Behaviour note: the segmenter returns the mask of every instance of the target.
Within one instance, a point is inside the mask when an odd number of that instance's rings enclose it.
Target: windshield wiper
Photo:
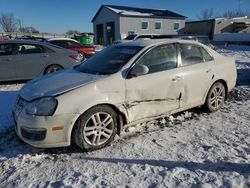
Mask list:
[[[89,74],[100,75],[107,75],[111,73],[102,72],[98,71],[94,71],[85,69],[81,69],[78,67],[76,67],[76,71],[77,70],[80,72]]]

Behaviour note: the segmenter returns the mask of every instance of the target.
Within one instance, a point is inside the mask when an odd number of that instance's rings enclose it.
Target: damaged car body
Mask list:
[[[222,107],[229,91],[236,85],[236,73],[235,60],[221,55],[209,48],[197,42],[174,39],[166,40],[146,40],[124,43],[106,48],[80,65],[70,69],[48,75],[28,82],[21,90],[14,108],[13,113],[17,135],[28,144],[38,147],[59,147],[68,146],[75,142],[81,149],[90,150],[102,148],[111,142],[117,134],[121,132],[124,126],[128,126],[203,105],[211,112],[218,110]]]

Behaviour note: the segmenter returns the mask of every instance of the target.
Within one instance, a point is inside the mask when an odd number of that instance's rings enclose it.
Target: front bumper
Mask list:
[[[20,139],[29,144],[35,147],[43,148],[62,147],[69,146],[71,143],[71,133],[73,125],[73,120],[77,114],[68,114],[49,116],[35,116],[26,114],[25,111],[26,110],[18,111],[16,107],[13,112],[13,117],[15,124],[15,129],[16,133]],[[53,127],[57,127],[59,126],[64,128],[60,130],[53,130]]]

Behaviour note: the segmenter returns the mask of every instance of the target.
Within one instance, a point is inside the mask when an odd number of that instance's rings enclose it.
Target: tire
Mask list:
[[[104,147],[114,140],[114,138],[117,133],[117,115],[115,111],[111,108],[109,106],[101,105],[102,106],[97,106],[90,109],[83,114],[77,121],[73,131],[73,139],[77,146],[86,151],[90,151],[99,149]]]
[[[79,52],[77,53],[81,54],[81,55],[82,60],[80,61],[84,61],[86,58],[86,54],[83,52]]]
[[[220,109],[224,104],[226,96],[226,90],[224,85],[220,82],[217,82],[213,84],[208,93],[207,98],[205,104],[206,109],[210,112],[214,112]]]
[[[44,72],[44,75],[58,71],[63,69],[64,68],[58,65],[51,65],[47,67]]]

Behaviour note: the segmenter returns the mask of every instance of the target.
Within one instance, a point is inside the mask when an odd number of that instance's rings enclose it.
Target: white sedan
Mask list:
[[[235,60],[221,55],[208,47],[197,42],[172,39],[166,40],[149,40],[135,41],[112,46],[105,49],[75,68],[54,73],[28,82],[21,90],[14,108],[13,113],[17,135],[25,142],[36,147],[57,147],[68,146],[75,142],[83,150],[92,150],[102,148],[112,141],[116,134],[120,134],[124,127],[161,117],[202,105],[210,112],[216,111],[222,107],[229,91],[236,85],[236,73]]]

